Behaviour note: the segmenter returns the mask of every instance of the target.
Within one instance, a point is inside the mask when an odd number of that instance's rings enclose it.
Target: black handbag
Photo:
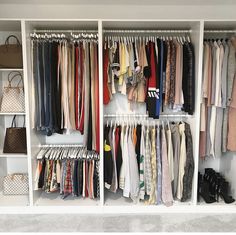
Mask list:
[[[4,141],[4,144],[3,153],[27,153],[26,132],[25,124],[23,124],[23,127],[16,127],[16,123],[15,118],[16,120],[16,115],[14,115],[11,126],[12,127],[6,128],[6,133]]]

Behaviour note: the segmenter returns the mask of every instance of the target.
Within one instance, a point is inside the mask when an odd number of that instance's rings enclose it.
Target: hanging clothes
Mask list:
[[[94,150],[99,151],[100,142],[99,141],[99,91],[98,68],[98,44],[96,40],[88,39],[82,39],[70,40],[70,38],[63,39],[55,37],[51,38],[43,38],[39,36],[38,38],[32,36],[31,40],[33,61],[32,65],[33,75],[33,84],[32,88],[35,100],[33,110],[35,110],[34,119],[34,128],[44,134],[50,136],[55,133],[60,134],[64,133],[69,134],[75,131],[79,131],[84,136],[83,143],[89,150]]]
[[[235,52],[236,48],[235,42],[236,38],[234,36],[229,40],[205,40],[204,43],[203,68],[203,87],[201,107],[200,143],[199,151],[201,158],[210,157],[217,157],[221,156],[222,152],[231,151],[235,151],[236,149],[231,145],[235,128],[232,124],[234,119],[233,114],[229,115],[229,110],[233,111],[230,105],[234,106],[232,99],[233,99],[233,94],[234,81],[236,70],[236,56]]]
[[[178,39],[162,39],[154,37],[140,37],[129,40],[125,37],[120,36],[116,37],[111,36],[105,37],[104,48],[103,53],[104,57],[103,72],[103,84],[104,90],[103,99],[105,105],[109,104],[115,94],[120,93],[127,96],[128,102],[137,102],[146,103],[146,109],[150,117],[159,118],[161,112],[167,112],[172,111],[179,112],[184,111],[191,115],[193,114],[195,101],[195,54],[193,44],[188,41],[183,41]]]
[[[88,197],[92,199],[98,198],[100,194],[99,190],[99,155],[93,151],[87,151],[83,148],[69,147],[58,147],[52,148],[42,148],[39,152],[37,156],[37,167],[34,180],[35,184],[35,190],[39,190],[41,189],[48,193],[59,192],[62,198],[64,199],[70,195],[77,197],[81,196],[84,197]]]
[[[118,193],[121,189],[123,197],[131,198],[135,203],[140,200],[149,205],[162,204],[169,206],[173,205],[173,200],[176,199],[184,202],[191,199],[192,183],[194,170],[193,147],[191,131],[189,124],[184,122],[167,124],[162,126],[156,125],[149,125],[144,123],[136,124],[127,122],[120,124],[109,125],[108,121],[104,127],[104,174],[105,188],[114,193]],[[120,149],[120,158],[118,158],[118,149]],[[137,143],[140,143],[140,148],[137,147]]]

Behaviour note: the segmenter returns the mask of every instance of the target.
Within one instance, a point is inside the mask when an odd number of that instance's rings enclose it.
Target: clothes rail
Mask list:
[[[56,30],[45,29],[39,30],[36,29],[32,32],[37,33],[98,33],[98,30],[62,30],[64,29]]]
[[[125,116],[129,116],[140,117],[148,117],[148,115],[146,114],[105,114],[104,117],[118,117],[123,116],[121,117]]]
[[[105,119],[107,116],[107,118],[118,117],[128,116],[129,118],[129,116],[136,117],[148,117],[148,115],[146,114],[106,114],[104,115]],[[190,117],[193,115],[185,114],[162,114],[158,116],[162,117]]]
[[[191,29],[185,30],[124,30],[119,29],[115,30],[103,30],[104,33],[191,33],[192,31]]]
[[[236,30],[204,30],[204,33],[236,33]]]
[[[56,145],[50,144],[48,145],[40,145],[41,148],[45,148],[49,147],[51,148],[55,148],[58,147],[56,148],[61,147],[85,147],[83,145],[71,144],[72,145],[62,144],[58,144]]]

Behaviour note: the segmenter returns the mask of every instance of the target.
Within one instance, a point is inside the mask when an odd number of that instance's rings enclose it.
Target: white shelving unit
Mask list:
[[[25,195],[3,195],[2,188],[3,190],[3,177],[8,174],[19,173],[28,173],[27,154],[21,154],[3,153],[3,147],[6,128],[10,127],[14,115],[17,115],[17,124],[23,124],[23,117],[28,115],[24,112],[20,113],[0,113],[0,131],[1,129],[0,138],[0,207],[6,208],[7,207],[17,208],[20,207],[26,207],[30,205],[30,199],[29,194]],[[0,20],[0,43],[4,44],[7,37],[12,34],[18,37],[19,40],[22,41],[21,20],[8,21],[6,20]],[[24,68],[0,68],[0,95],[2,95],[3,87],[7,86],[7,78],[9,73],[13,71],[21,72],[19,73],[24,74]]]
[[[22,39],[23,61],[23,69],[19,69],[24,75],[25,98],[26,112],[15,115],[25,115],[27,132],[27,155],[16,154],[3,154],[0,150],[0,178],[13,171],[23,171],[27,170],[29,177],[29,195],[23,196],[6,197],[0,194],[0,213],[8,213],[19,212],[16,206],[21,205],[21,213],[131,213],[179,213],[183,212],[187,213],[204,212],[225,212],[236,213],[236,209],[235,204],[227,205],[223,203],[216,203],[213,205],[207,205],[203,202],[197,203],[197,177],[198,171],[203,169],[207,166],[211,166],[224,173],[232,183],[233,192],[233,196],[236,197],[235,157],[233,153],[228,153],[220,159],[203,162],[199,162],[199,137],[200,115],[201,84],[202,76],[202,62],[204,29],[236,29],[236,21],[219,21],[214,20],[210,21],[183,19],[171,20],[155,19],[151,20],[123,19],[76,19],[72,20],[58,19],[26,19],[14,20],[0,19],[0,31],[0,35],[5,35],[7,26],[11,26],[12,31],[17,31]],[[36,167],[36,155],[41,145],[48,144],[57,144],[65,143],[70,144],[82,142],[83,138],[78,132],[71,135],[54,135],[50,137],[43,136],[32,128],[32,97],[31,93],[32,81],[31,61],[30,52],[30,33],[35,29],[63,29],[67,30],[76,29],[89,29],[98,30],[99,40],[99,79],[100,101],[100,139],[103,140],[103,115],[119,111],[124,113],[127,109],[127,102],[124,98],[118,95],[108,106],[103,106],[102,96],[103,92],[103,60],[102,62],[104,30],[110,29],[191,29],[191,39],[194,45],[195,51],[195,75],[196,79],[195,88],[195,110],[194,115],[187,117],[188,124],[190,122],[193,137],[195,170],[194,173],[192,197],[188,203],[175,202],[172,207],[158,206],[149,206],[142,203],[134,204],[130,199],[126,199],[119,194],[114,194],[105,190],[103,182],[103,148],[102,143],[100,149],[100,199],[94,200],[79,198],[68,198],[64,200],[57,194],[48,194],[44,192],[34,190],[34,178]],[[5,128],[9,123],[14,114],[6,113],[0,113],[0,149],[3,142],[4,137],[3,133]],[[0,69],[3,79],[10,70],[6,69]],[[144,109],[141,105],[136,112],[144,113]],[[123,106],[116,106],[120,102]],[[4,26],[2,32],[1,26]]]

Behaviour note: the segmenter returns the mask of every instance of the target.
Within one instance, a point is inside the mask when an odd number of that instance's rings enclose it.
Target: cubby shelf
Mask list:
[[[12,153],[4,153],[0,152],[0,158],[27,158],[27,154],[14,153],[10,154]]]
[[[0,192],[0,206],[2,207],[11,205],[9,206],[13,207],[17,207],[22,206],[22,207],[29,206],[29,195],[3,195],[3,192]]]
[[[5,116],[18,115],[25,115],[25,113],[5,113],[1,112],[3,113],[0,112],[0,116]]]
[[[23,68],[0,68],[0,72],[5,72],[18,71],[23,71]]]

